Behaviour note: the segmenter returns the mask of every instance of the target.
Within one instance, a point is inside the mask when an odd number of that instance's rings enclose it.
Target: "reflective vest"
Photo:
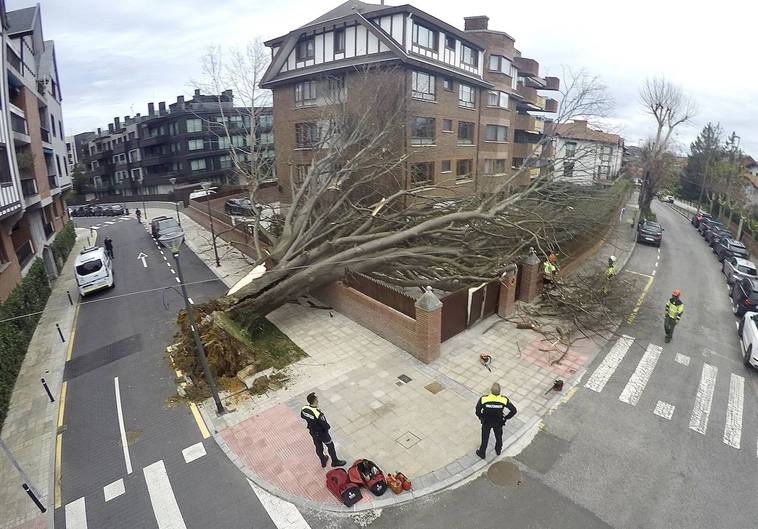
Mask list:
[[[673,297],[666,303],[666,316],[672,319],[678,320],[681,319],[684,309],[683,303],[678,299]]]
[[[301,417],[306,421],[309,432],[314,436],[322,436],[328,432],[330,428],[330,426],[322,412],[318,408],[305,405],[301,411]]]
[[[609,264],[607,270],[607,278],[612,278],[615,274],[615,268],[613,264]]]
[[[544,274],[547,275],[551,275],[556,272],[557,268],[551,261],[545,261],[544,264]]]
[[[477,407],[477,414],[485,423],[494,424],[502,423],[504,418],[504,410],[508,402],[508,398],[501,395],[488,394],[481,397]]]

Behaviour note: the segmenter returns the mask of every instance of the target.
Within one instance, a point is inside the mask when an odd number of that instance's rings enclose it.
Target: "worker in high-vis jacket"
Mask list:
[[[543,264],[543,283],[546,287],[549,286],[553,286],[555,283],[555,279],[558,272],[557,262],[557,258],[554,254],[550,254],[547,259]]]
[[[476,408],[476,414],[481,423],[481,444],[476,453],[480,458],[485,459],[490,434],[490,430],[494,431],[495,437],[495,451],[497,455],[500,455],[502,447],[502,431],[506,421],[516,415],[517,409],[507,397],[500,394],[501,388],[498,383],[494,383],[489,394],[482,396],[477,403]],[[507,415],[505,412],[506,408],[508,411]]]
[[[325,416],[318,406],[318,400],[315,393],[310,393],[307,397],[308,405],[304,406],[301,411],[301,417],[306,421],[307,427],[312,438],[322,467],[326,467],[329,458],[324,454],[324,445],[326,445],[331,461],[332,467],[338,467],[346,465],[346,461],[339,459],[336,453],[334,443],[329,433],[330,426]]]
[[[680,289],[675,289],[672,293],[671,297],[668,301],[665,308],[664,324],[665,336],[665,343],[671,342],[676,324],[679,322],[684,311],[684,305],[680,298],[681,294]]]

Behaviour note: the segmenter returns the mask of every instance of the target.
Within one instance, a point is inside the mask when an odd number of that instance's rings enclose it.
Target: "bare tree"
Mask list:
[[[649,214],[651,201],[660,186],[663,176],[660,172],[663,165],[661,160],[665,152],[669,149],[673,132],[677,127],[690,121],[696,115],[696,107],[694,101],[688,96],[684,94],[680,88],[663,78],[653,78],[646,80],[640,92],[640,98],[645,112],[654,117],[656,125],[656,132],[654,136],[644,147],[645,155],[644,177],[639,196],[639,206],[643,215]]]

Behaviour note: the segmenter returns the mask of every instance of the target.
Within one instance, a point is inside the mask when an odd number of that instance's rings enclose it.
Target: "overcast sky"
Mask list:
[[[603,0],[493,2],[481,0],[415,0],[411,4],[461,29],[464,17],[485,14],[490,17],[490,29],[505,31],[515,38],[517,48],[540,63],[541,75],[560,75],[563,66],[585,68],[603,79],[616,102],[615,121],[628,143],[633,144],[653,133],[653,119],[643,113],[638,101],[638,90],[646,77],[664,75],[693,96],[700,110],[691,127],[682,129],[677,139],[683,150],[707,121],[719,121],[726,132],[736,131],[746,152],[758,158],[758,21],[758,3],[750,0],[722,0],[718,3],[677,0],[638,0],[632,3]],[[55,41],[63,95],[64,120],[69,134],[105,126],[113,117],[145,113],[148,101],[174,102],[177,95],[192,93],[191,80],[199,77],[198,62],[209,44],[241,45],[253,37],[270,38],[282,35],[340,4],[338,0],[215,0],[130,0],[126,2],[98,2],[90,0],[41,0],[44,37]],[[28,0],[6,0],[8,10],[34,5]]]

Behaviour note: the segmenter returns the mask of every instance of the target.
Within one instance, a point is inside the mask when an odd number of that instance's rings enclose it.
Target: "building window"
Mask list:
[[[573,159],[575,157],[577,148],[577,143],[575,142],[566,142],[565,145],[565,157],[569,159]]]
[[[478,51],[463,44],[461,46],[461,63],[474,67],[478,67]]]
[[[191,171],[198,171],[206,169],[206,160],[204,159],[198,159],[196,160],[191,160],[190,163],[190,167]]]
[[[274,137],[273,132],[264,132],[266,133],[261,133],[259,139],[259,144],[263,145],[267,145],[275,143],[274,142]]]
[[[606,179],[609,178],[610,174],[610,166],[606,165],[601,165],[597,167],[598,173],[598,177],[602,179]]]
[[[295,106],[298,107],[311,106],[316,104],[317,96],[317,81],[311,81],[304,81],[295,84]]]
[[[487,103],[489,107],[496,107],[503,108],[507,109],[509,104],[508,94],[504,92],[496,91],[488,91],[488,101]]]
[[[413,28],[413,43],[419,46],[427,49],[437,51],[437,43],[438,33],[424,26],[414,23]]]
[[[563,175],[565,178],[569,178],[573,177],[574,163],[573,161],[569,162],[564,162],[563,167]]]
[[[453,91],[453,80],[450,78],[443,78],[443,88],[447,91]]]
[[[413,124],[411,142],[412,145],[430,145],[435,143],[435,118],[416,117]]]
[[[299,148],[310,148],[316,145],[319,141],[319,129],[317,123],[295,123],[296,141],[296,146]]]
[[[186,119],[186,126],[188,133],[197,132],[202,132],[202,120],[198,118],[192,119]]]
[[[314,37],[303,39],[298,42],[296,50],[296,61],[304,61],[314,59],[315,55],[315,38]]]
[[[506,159],[484,159],[484,175],[488,176],[497,175],[501,175],[506,173]]]
[[[434,167],[434,162],[423,162],[414,164],[411,167],[411,187],[421,187],[429,185],[432,183]]]
[[[142,169],[140,168],[136,168],[131,170],[131,176],[132,180],[137,181],[139,181],[138,182],[142,180]]]
[[[308,164],[304,165],[297,165],[294,175],[294,183],[298,185],[302,185],[306,179],[311,166]]]
[[[270,114],[262,114],[257,117],[258,126],[262,128],[268,128],[272,127],[273,123],[273,116]]]
[[[498,142],[506,142],[507,138],[508,130],[506,126],[496,125],[486,125],[485,134],[485,141]]]
[[[453,132],[453,120],[451,119],[443,119],[442,122],[442,131],[445,132]]]
[[[511,69],[512,65],[510,60],[503,56],[497,55],[489,55],[489,71],[496,71],[508,75],[512,75]]]
[[[334,53],[345,53],[345,29],[334,30]]]
[[[202,150],[204,147],[204,143],[203,139],[193,139],[188,141],[188,150],[192,151],[197,150]]]
[[[441,163],[441,173],[450,173],[451,171],[451,160],[442,160]]]
[[[456,47],[455,42],[456,42],[454,37],[450,36],[446,36],[445,39],[445,47],[450,50],[454,51]]]
[[[219,164],[220,168],[224,169],[228,169],[232,167],[232,160],[230,155],[225,155],[220,157],[219,158]]]
[[[459,86],[459,105],[463,107],[470,108],[475,108],[475,89],[471,86],[460,83]]]
[[[412,97],[425,100],[434,101],[435,99],[435,76],[422,72],[414,71],[412,74]]]
[[[458,144],[463,145],[470,145],[474,143],[474,133],[475,123],[469,122],[460,121],[458,125]]]
[[[461,160],[457,160],[456,180],[459,180],[471,178],[472,172],[473,160],[469,159],[465,159]]]

